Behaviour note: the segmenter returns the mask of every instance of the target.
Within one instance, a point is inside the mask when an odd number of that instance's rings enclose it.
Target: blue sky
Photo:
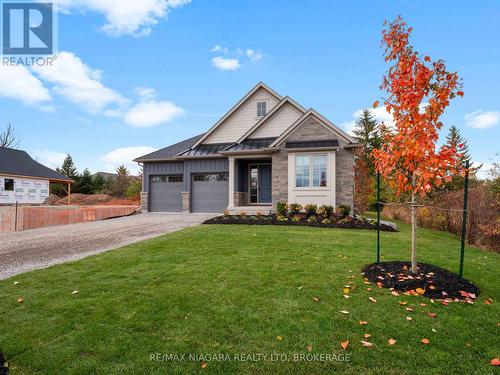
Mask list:
[[[53,68],[0,67],[0,128],[11,122],[21,140],[20,147],[50,166],[58,165],[66,152],[71,154],[80,170],[87,166],[91,171],[112,170],[122,162],[133,168],[132,158],[205,131],[251,88],[261,80],[283,95],[289,95],[307,108],[313,107],[337,124],[349,129],[359,109],[369,106],[382,95],[378,87],[386,68],[380,47],[382,22],[401,14],[414,29],[413,42],[418,50],[435,58],[445,58],[449,70],[457,70],[463,79],[465,96],[452,102],[443,119],[446,126],[455,125],[467,139],[473,160],[488,165],[500,149],[500,76],[498,72],[500,57],[500,1],[484,1],[270,1],[132,0],[56,0],[61,7],[58,18],[58,57]],[[388,115],[378,109],[377,118],[388,120]]]

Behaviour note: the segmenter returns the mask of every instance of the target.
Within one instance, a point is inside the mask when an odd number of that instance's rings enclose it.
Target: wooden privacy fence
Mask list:
[[[0,233],[4,233],[51,226],[71,224],[84,222],[101,220],[116,217],[125,216],[133,213],[138,210],[138,206],[17,206],[0,206]]]

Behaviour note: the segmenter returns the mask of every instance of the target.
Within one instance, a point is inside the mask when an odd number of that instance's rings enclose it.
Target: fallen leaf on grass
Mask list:
[[[344,298],[348,299],[351,297],[348,295],[343,295]]]
[[[425,289],[420,288],[416,288],[415,291],[417,293],[420,295],[423,295],[425,293]]]
[[[499,366],[500,364],[500,358],[495,358],[491,360],[490,363],[491,365],[495,366]]]
[[[20,282],[16,281],[12,284],[14,285],[18,285],[19,283]]]
[[[374,303],[376,303],[377,302],[375,298],[371,297],[369,297],[369,300]]]
[[[423,338],[421,341],[421,343],[426,344],[430,344],[430,342],[427,338]]]
[[[300,286],[299,285],[298,290],[300,290],[304,287],[302,286]]]
[[[406,311],[411,312],[413,311],[413,309],[409,307],[406,307]]]
[[[341,347],[345,350],[347,349],[345,348],[347,348],[349,344],[349,340],[347,340],[343,342],[340,342]]]
[[[207,367],[207,363],[203,362],[201,365],[201,369],[202,367],[203,369]]]
[[[341,314],[349,314],[349,311],[343,310],[339,312],[343,313]]]
[[[366,341],[361,340],[362,345],[365,347],[372,347],[373,345],[374,344]]]
[[[365,290],[370,292],[372,289],[373,288],[365,288],[367,289]]]
[[[485,304],[490,305],[493,303],[493,299],[489,298],[486,298],[484,301]]]
[[[407,315],[406,320],[411,321],[413,320],[413,318],[409,316],[408,317]]]
[[[366,325],[369,323],[366,321],[359,321],[359,325]]]
[[[432,328],[432,330],[435,334],[437,332],[436,329]]]
[[[308,352],[312,352],[312,345],[308,345],[307,348],[307,350]]]
[[[75,290],[70,294],[74,295],[79,293],[79,291],[77,290]]]
[[[365,339],[367,339],[371,337],[371,334],[365,333],[364,336]]]
[[[407,305],[408,302],[404,301],[399,301],[399,304],[402,306]]]
[[[391,339],[388,340],[388,344],[390,345],[394,345],[395,344],[397,340],[391,338]]]
[[[344,287],[343,290],[343,294],[349,294],[350,290],[349,287]]]
[[[319,297],[314,297],[311,299],[315,302],[319,302],[320,301]]]
[[[370,282],[368,281],[363,281],[363,284],[368,285],[370,285]]]
[[[428,305],[424,303],[420,303],[421,308],[422,307],[426,307]]]
[[[434,318],[438,315],[435,313],[430,313],[430,311],[427,315],[432,318]]]
[[[390,293],[394,296],[399,296],[399,293],[395,291],[393,291]]]
[[[24,301],[25,300],[21,297],[20,296],[17,300],[18,303],[22,304]]]

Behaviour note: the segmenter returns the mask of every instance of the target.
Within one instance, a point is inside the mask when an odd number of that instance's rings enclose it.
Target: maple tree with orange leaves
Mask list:
[[[440,118],[452,99],[463,94],[461,81],[457,73],[447,71],[443,60],[432,61],[429,56],[423,56],[413,49],[409,41],[412,30],[400,16],[393,21],[384,23],[382,44],[385,48],[384,55],[385,61],[394,63],[385,74],[381,88],[389,94],[383,101],[385,108],[393,116],[395,129],[384,128],[382,147],[372,150],[376,170],[384,177],[395,190],[397,196],[410,191],[412,198],[411,208],[412,222],[411,272],[417,272],[416,252],[416,197],[424,195],[445,182],[451,181],[453,175],[466,173],[458,162],[462,155],[455,149],[445,145],[438,148],[439,131],[443,125]],[[378,101],[374,103],[374,109],[379,105]]]

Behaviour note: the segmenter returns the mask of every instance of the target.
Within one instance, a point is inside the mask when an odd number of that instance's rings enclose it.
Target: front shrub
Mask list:
[[[294,215],[298,214],[302,210],[302,206],[301,205],[296,203],[293,203],[289,205],[289,213],[290,215]]]
[[[283,215],[278,215],[276,219],[281,222],[283,222],[288,221],[288,217],[287,217]]]
[[[317,220],[316,216],[311,216],[306,220],[310,223],[314,223],[318,221]]]
[[[296,215],[297,216],[293,216],[291,219],[291,221],[296,223],[299,222],[300,222],[301,218],[300,216]]]
[[[351,207],[348,205],[341,205],[337,208],[339,209],[340,216],[342,219],[347,217],[349,214],[351,210]]]
[[[327,218],[332,216],[334,212],[334,207],[331,205],[323,205],[318,208],[317,213],[320,216]]]
[[[284,202],[278,202],[277,205],[277,213],[280,215],[285,216],[286,214],[287,208],[287,204]]]
[[[331,220],[327,218],[324,219],[320,222],[323,224],[330,224],[331,222]]]
[[[307,217],[310,217],[315,215],[317,210],[317,205],[315,204],[308,204],[304,206],[304,209]]]

